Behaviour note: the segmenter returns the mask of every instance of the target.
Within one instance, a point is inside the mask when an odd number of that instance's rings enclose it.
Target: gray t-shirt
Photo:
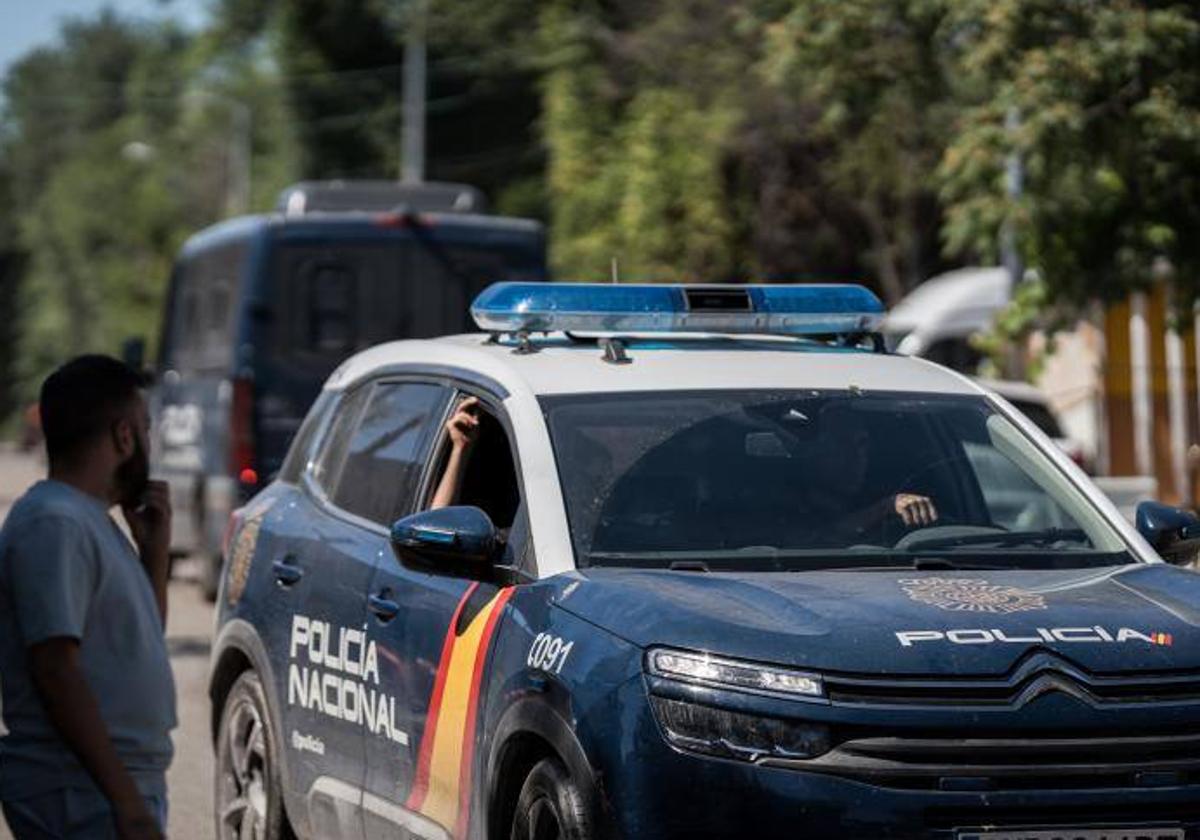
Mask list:
[[[0,686],[3,692],[3,716],[9,734],[0,739],[0,799],[17,799],[61,788],[94,786],[90,776],[59,736],[45,713],[28,668],[27,647],[55,636],[79,639],[81,665],[120,758],[144,795],[165,794],[165,773],[174,752],[169,733],[176,725],[174,684],[154,592],[132,544],[120,530],[102,502],[66,484],[42,480],[17,501],[0,530]]]

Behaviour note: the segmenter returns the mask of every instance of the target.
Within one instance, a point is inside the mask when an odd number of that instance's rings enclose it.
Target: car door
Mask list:
[[[341,718],[341,700],[346,676],[342,653],[347,628],[360,627],[366,611],[366,588],[373,572],[375,556],[344,545],[343,522],[332,503],[370,395],[370,387],[360,387],[343,394],[303,481],[304,494],[292,512],[297,531],[284,552],[272,560],[272,571],[276,581],[274,619],[286,629],[285,661],[279,670],[282,728],[279,739],[288,753],[289,784],[293,801],[304,801],[312,836],[361,838],[362,739],[357,728]]]
[[[410,749],[400,751],[379,737],[368,737],[364,818],[368,840],[396,837],[397,825],[420,837],[465,836],[467,803],[472,779],[477,690],[489,647],[509,592],[492,584],[419,573],[404,568],[390,551],[380,559],[371,587],[372,599],[387,601],[395,608],[394,618],[373,614],[369,620],[381,654],[391,665],[381,670],[381,690],[396,699],[399,722],[409,735]],[[482,503],[472,488],[512,481],[513,489],[502,508],[510,520],[519,501],[510,443],[498,420],[498,403],[484,399],[491,426],[491,438],[477,441],[463,484],[462,504]],[[443,463],[441,446],[432,448],[428,478],[419,495],[403,500],[398,516],[418,511],[431,494]],[[501,457],[481,450],[484,445],[503,446]],[[523,508],[514,517],[523,524]],[[514,525],[514,535],[525,530]],[[459,391],[455,401],[468,395]],[[438,428],[439,443],[445,436]]]
[[[329,501],[336,514],[323,524],[322,542],[329,553],[372,561],[372,575],[379,565],[391,561],[390,526],[415,495],[437,431],[443,419],[452,390],[434,381],[382,380],[373,384]],[[326,594],[350,587],[355,588],[361,609],[358,620],[336,628],[343,681],[338,707],[342,729],[353,729],[358,737],[356,785],[362,790],[367,772],[377,776],[379,769],[371,766],[374,755],[398,756],[402,765],[413,747],[402,695],[396,695],[395,687],[403,683],[401,655],[392,639],[384,635],[402,613],[399,597],[385,588],[379,591],[357,570],[354,576],[330,584]],[[377,837],[381,801],[369,792],[360,801],[367,834]],[[388,821],[390,838],[395,836],[395,821]],[[392,778],[392,788],[402,779]]]

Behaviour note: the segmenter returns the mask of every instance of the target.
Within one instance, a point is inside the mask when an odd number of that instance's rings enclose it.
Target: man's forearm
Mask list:
[[[430,504],[430,509],[437,509],[453,505],[457,501],[463,475],[465,468],[466,454],[464,450],[458,447],[453,447],[449,455],[443,473]]]
[[[97,703],[77,660],[77,648],[74,642],[54,640],[39,653],[31,652],[33,677],[48,717],[64,742],[75,754],[116,810],[141,807],[141,797],[131,776],[121,761],[110,738]]]

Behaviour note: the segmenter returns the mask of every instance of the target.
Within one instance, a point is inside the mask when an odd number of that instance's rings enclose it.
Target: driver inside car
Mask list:
[[[927,527],[939,523],[939,513],[933,499],[926,495],[909,491],[890,492],[877,500],[862,504],[862,499],[868,492],[872,435],[859,411],[836,410],[822,412],[820,419],[822,431],[810,456],[809,470],[816,480],[811,483],[805,501],[811,512],[832,524],[836,531],[854,541],[868,535],[879,533],[880,529],[897,519],[908,529]]]

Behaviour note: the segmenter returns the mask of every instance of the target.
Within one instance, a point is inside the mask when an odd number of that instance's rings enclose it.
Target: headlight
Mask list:
[[[647,659],[649,671],[656,675],[709,686],[736,689],[746,689],[798,698],[819,698],[825,696],[820,676],[797,671],[714,657],[708,655],[662,648],[650,650]]]
[[[753,761],[766,757],[803,759],[821,755],[831,748],[831,733],[826,725],[777,718],[713,707],[689,701],[652,696],[651,701],[658,722],[668,741],[682,749],[718,756]],[[798,671],[665,648],[655,648],[646,657],[647,669],[652,675],[701,686],[747,691],[794,699],[819,699],[825,697],[822,682],[818,675]]]
[[[812,758],[828,751],[831,746],[831,732],[825,725],[790,721],[731,711],[687,702],[652,696],[652,705],[661,728],[669,742],[682,749],[723,757],[752,761],[762,758],[782,758],[801,759]]]

